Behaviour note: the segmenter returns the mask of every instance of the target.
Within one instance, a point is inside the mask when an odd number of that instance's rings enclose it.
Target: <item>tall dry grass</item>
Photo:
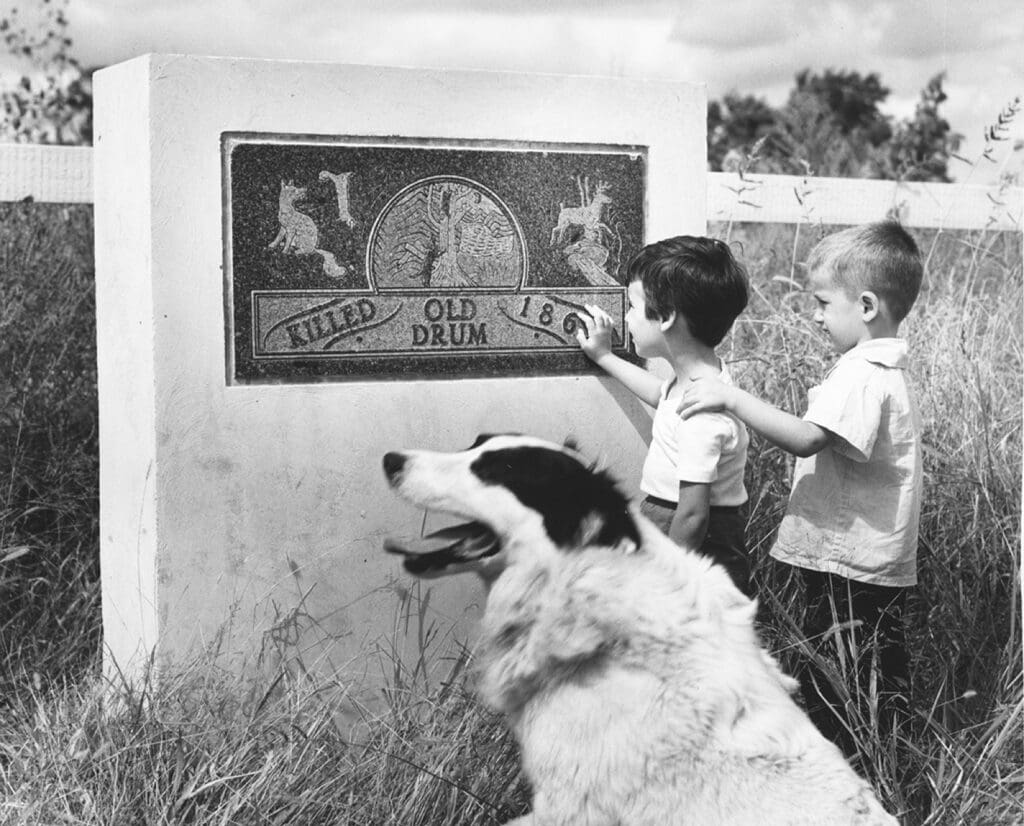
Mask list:
[[[100,636],[98,570],[98,457],[95,336],[91,207],[0,203],[0,711],[28,676],[35,684],[79,676],[94,660]]]
[[[3,728],[0,822],[26,824],[86,823],[91,824],[321,824],[361,826],[368,824],[492,824],[507,821],[526,801],[511,739],[500,721],[480,710],[459,684],[449,684],[429,697],[412,692],[392,693],[388,710],[353,727],[339,713],[345,687],[286,678],[261,687],[224,673],[207,660],[162,677],[160,687],[144,686],[116,703],[95,681],[44,693],[27,692],[21,699],[22,722]]]
[[[924,419],[925,485],[919,553],[919,586],[912,591],[906,615],[914,694],[914,728],[898,742],[880,743],[867,719],[855,734],[869,773],[892,810],[924,812],[928,823],[1014,823],[1020,821],[1022,734],[1020,585],[1022,342],[1021,240],[1019,233],[913,232],[929,265],[920,298],[901,332],[908,338],[912,361],[911,371]],[[818,382],[835,358],[810,320],[809,298],[799,287],[799,263],[829,227],[721,227],[751,267],[755,295],[748,315],[737,324],[730,355],[741,383],[753,392],[799,414],[806,406],[806,390]],[[764,558],[784,508],[790,464],[784,453],[754,436],[748,482],[754,507],[749,534],[757,545],[759,590],[768,606],[771,641],[791,670],[797,664],[801,594],[782,567]],[[835,675],[840,693],[854,680]]]
[[[429,650],[420,663],[384,662],[392,676],[384,712],[363,717],[355,731],[344,713],[349,687],[339,680],[279,672],[249,683],[227,673],[216,660],[198,660],[130,691],[116,704],[98,676],[98,618],[94,368],[92,364],[90,217],[89,212],[8,205],[0,241],[0,363],[4,372],[0,427],[0,713],[0,824],[392,824],[430,826],[503,823],[528,805],[514,746],[502,725],[471,700],[460,659],[440,683],[422,678],[437,671]],[[892,811],[916,810],[927,825],[1020,823],[1021,765],[1020,523],[1022,283],[1019,234],[915,232],[929,259],[927,283],[906,327],[926,426],[926,485],[918,586],[908,608],[917,723],[899,742],[879,742],[868,720],[856,732],[874,783]],[[751,268],[755,298],[724,352],[746,388],[795,412],[803,408],[807,387],[817,383],[832,359],[806,314],[798,264],[824,227],[719,226]],[[791,668],[799,647],[800,590],[765,558],[788,493],[789,458],[755,438],[746,479],[753,504],[749,532],[767,615],[766,637]]]

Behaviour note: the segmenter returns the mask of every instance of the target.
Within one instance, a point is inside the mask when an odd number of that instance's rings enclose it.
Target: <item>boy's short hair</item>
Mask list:
[[[906,317],[918,295],[923,277],[923,263],[916,242],[901,225],[893,220],[849,228],[826,236],[811,251],[806,263],[808,272],[820,269],[827,269],[836,285],[844,290],[852,299],[864,291],[874,292],[885,305],[895,321],[900,322]]]
[[[748,281],[745,269],[734,258],[727,244],[717,239],[689,236],[678,236],[647,245],[629,262],[628,282],[640,281],[644,292],[646,317],[653,320],[667,318],[673,311],[685,320],[692,336],[712,348],[720,343],[748,302]]]

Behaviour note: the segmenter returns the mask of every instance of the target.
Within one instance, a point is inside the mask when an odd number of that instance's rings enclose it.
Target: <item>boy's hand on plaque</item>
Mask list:
[[[578,313],[583,324],[576,332],[576,337],[583,351],[591,360],[596,361],[611,352],[614,327],[614,322],[610,315],[598,306],[586,304],[586,313]]]

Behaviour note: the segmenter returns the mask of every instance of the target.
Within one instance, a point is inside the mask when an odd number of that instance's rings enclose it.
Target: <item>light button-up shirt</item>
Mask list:
[[[774,558],[799,567],[837,574],[856,581],[887,586],[911,586],[917,582],[916,557],[922,488],[921,419],[905,374],[908,358],[906,342],[899,338],[871,339],[842,355],[820,385],[808,391],[808,409],[803,418],[829,431],[835,438],[816,455],[796,460],[790,500],[771,553]]]

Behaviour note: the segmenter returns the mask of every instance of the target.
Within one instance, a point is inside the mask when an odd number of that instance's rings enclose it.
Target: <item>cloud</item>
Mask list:
[[[677,18],[672,37],[681,47],[699,52],[701,68],[710,79],[709,88],[728,88],[765,97],[772,103],[781,103],[792,86],[795,75],[804,68],[820,71],[828,68],[866,73],[879,70],[870,58],[882,36],[887,17],[884,5],[877,3],[836,2],[809,4],[795,0],[767,3],[762,0],[743,0],[706,6],[699,18],[683,13]]]
[[[952,55],[971,54],[981,57],[988,51],[1010,46],[1019,49],[1024,36],[1024,17],[1016,0],[985,0],[970,5],[929,0],[905,0],[885,6],[887,19],[878,50],[879,55],[894,57],[912,56],[919,59],[944,59]]]
[[[1019,44],[1024,41],[1024,19],[1015,0],[788,0],[513,0],[386,0],[373,4],[351,0],[177,0],[72,0],[68,8],[75,54],[85,65],[104,65],[150,51],[395,65],[647,77],[704,82],[712,99],[732,90],[757,95],[777,106],[785,100],[797,72],[805,68],[878,72],[891,94],[886,110],[901,117],[912,114],[921,89],[933,75],[946,70],[949,99],[943,109],[956,130],[976,137],[1013,95],[1024,93]]]
[[[774,4],[766,9],[765,3],[755,0],[743,0],[733,3],[707,6],[701,9],[684,9],[677,15],[672,33],[672,39],[684,45],[730,52],[754,47],[775,46],[791,40],[793,36],[795,11],[794,3],[788,0]]]

